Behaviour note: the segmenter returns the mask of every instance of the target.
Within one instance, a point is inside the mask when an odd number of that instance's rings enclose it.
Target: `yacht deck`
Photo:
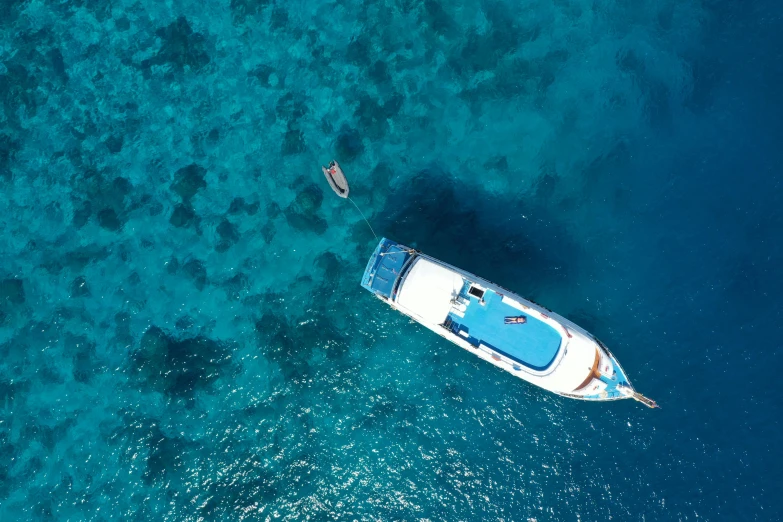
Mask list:
[[[445,326],[475,346],[482,344],[511,359],[532,369],[540,371],[546,369],[554,360],[559,350],[562,339],[560,333],[548,324],[504,302],[501,295],[487,288],[484,294],[484,304],[476,297],[463,292],[459,299],[466,307],[463,312],[452,310],[448,317]],[[525,316],[528,320],[522,324],[505,324],[504,318],[510,316]]]

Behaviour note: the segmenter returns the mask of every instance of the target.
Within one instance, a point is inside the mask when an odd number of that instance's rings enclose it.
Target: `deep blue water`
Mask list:
[[[4,1],[0,11],[0,520],[330,520],[778,520],[783,518],[780,465],[783,260],[781,165],[783,161],[783,7],[777,1],[615,0],[296,2],[249,0],[197,2]],[[339,159],[352,183],[352,195],[378,232],[512,288],[571,318],[607,342],[638,389],[663,405],[655,412],[630,401],[590,405],[553,396],[495,369],[395,314],[358,286],[375,239],[354,208],[329,192],[318,165]]]

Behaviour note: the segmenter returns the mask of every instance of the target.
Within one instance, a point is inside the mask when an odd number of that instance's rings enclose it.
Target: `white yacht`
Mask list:
[[[632,398],[654,408],[658,404],[635,391],[620,364],[603,343],[582,328],[546,308],[479,277],[383,237],[371,257],[362,279],[362,286],[395,309],[448,340],[492,364],[528,382],[565,397],[594,401],[603,401]]]

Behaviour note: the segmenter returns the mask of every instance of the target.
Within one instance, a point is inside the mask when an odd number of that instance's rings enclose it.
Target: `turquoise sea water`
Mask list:
[[[780,449],[783,225],[781,217],[783,9],[778,1],[612,0],[301,2],[254,0],[199,2],[10,0],[0,10],[0,520],[32,520],[777,520],[782,518]],[[375,240],[354,207],[330,193],[318,166],[335,157],[351,180],[351,194],[378,232],[531,297],[592,331],[611,348],[638,389],[662,404],[656,412],[631,402],[587,404],[554,396],[499,371],[394,313],[358,286]]]

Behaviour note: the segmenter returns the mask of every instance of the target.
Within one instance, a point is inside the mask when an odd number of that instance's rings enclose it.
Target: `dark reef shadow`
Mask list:
[[[515,196],[491,193],[475,183],[456,184],[453,177],[438,167],[431,167],[423,170],[393,189],[383,210],[376,214],[377,228],[380,234],[419,249],[432,256],[520,292],[553,284],[563,284],[576,267],[574,253],[577,249],[572,238],[546,207],[537,206]]]

